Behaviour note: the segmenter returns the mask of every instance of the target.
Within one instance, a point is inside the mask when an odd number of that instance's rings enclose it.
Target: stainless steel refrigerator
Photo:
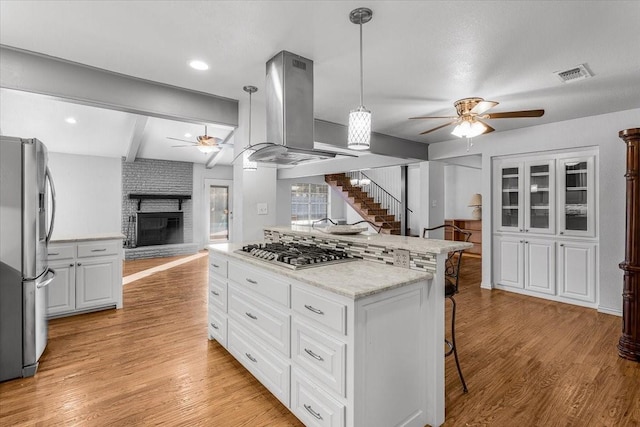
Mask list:
[[[44,144],[38,140],[0,136],[0,381],[15,378],[33,376],[37,369],[39,360],[47,344],[46,287],[54,278],[55,272],[47,266],[47,246],[51,236],[55,214],[55,192],[47,164],[47,150]]]

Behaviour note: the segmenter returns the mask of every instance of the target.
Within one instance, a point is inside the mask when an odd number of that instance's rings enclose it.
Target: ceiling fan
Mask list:
[[[541,117],[544,113],[544,109],[515,111],[496,113],[484,113],[500,103],[493,101],[485,101],[483,98],[473,97],[458,100],[454,103],[458,116],[428,116],[412,117],[409,119],[454,119],[444,124],[420,133],[422,135],[430,133],[450,125],[457,124],[452,133],[454,136],[471,138],[483,134],[493,132],[495,129],[482,121],[488,119],[511,118],[536,117]]]
[[[197,136],[196,141],[192,141],[176,138],[171,137],[167,137],[167,139],[175,140],[185,142],[190,145],[175,145],[171,148],[188,147],[194,147],[199,149],[202,153],[207,154],[221,150],[221,139],[217,138],[207,135],[207,126],[205,126],[205,131],[204,135]]]

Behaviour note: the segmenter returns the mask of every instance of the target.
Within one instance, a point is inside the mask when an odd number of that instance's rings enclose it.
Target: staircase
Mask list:
[[[387,209],[381,207],[380,203],[375,202],[373,198],[365,191],[359,187],[351,185],[350,178],[343,173],[341,174],[335,174],[325,175],[325,182],[339,193],[346,202],[363,218],[377,225],[382,227],[380,233],[399,235],[401,234],[401,222],[396,220],[395,216],[388,213]]]

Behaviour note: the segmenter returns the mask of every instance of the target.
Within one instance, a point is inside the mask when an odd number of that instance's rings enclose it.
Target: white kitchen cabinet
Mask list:
[[[497,255],[494,259],[496,275],[495,279],[497,284],[514,288],[525,289],[532,292],[541,292],[547,294],[555,294],[555,242],[546,240],[508,236],[499,236],[494,239]]]
[[[49,261],[50,268],[54,269],[56,273],[56,277],[47,287],[48,298],[47,313],[49,316],[53,316],[74,311],[75,307],[76,280],[75,277],[76,270],[73,258],[69,260],[55,261]]]
[[[427,291],[431,283],[426,280],[356,299],[346,297],[274,272],[212,250],[210,254],[209,321],[209,338],[217,340],[271,392],[308,426],[386,427],[391,425],[424,426],[429,416],[426,406],[429,390],[427,386],[428,367],[437,363],[428,357],[429,347],[426,343],[430,326],[423,322],[434,309],[431,305],[434,291]]]
[[[555,234],[555,173],[554,160],[546,159],[526,161],[501,161],[496,163],[494,174],[496,178],[496,212],[498,217],[496,223],[498,231],[534,233],[541,234]]]
[[[47,313],[49,317],[54,317],[77,314],[83,312],[114,307],[122,308],[122,252],[120,239],[104,240],[84,240],[77,242],[51,243],[48,249],[48,260],[50,267],[56,271],[56,276],[47,288],[48,296]]]
[[[494,264],[495,280],[496,284],[518,288],[524,288],[524,240],[522,237],[500,236],[494,237]]]
[[[493,216],[494,220],[493,275],[495,287],[580,305],[595,307],[597,302],[597,235],[597,150],[587,149],[579,151],[535,154],[524,156],[509,156],[493,159]]]
[[[557,167],[557,174],[559,178],[558,194],[559,206],[558,212],[559,234],[564,236],[591,237],[595,236],[595,196],[594,192],[595,186],[595,159],[593,155],[559,159]]]
[[[596,265],[596,257],[597,245],[592,243],[575,242],[574,241],[559,243],[558,254],[558,280],[559,294],[566,298],[589,302],[595,302],[595,280],[597,272]]]

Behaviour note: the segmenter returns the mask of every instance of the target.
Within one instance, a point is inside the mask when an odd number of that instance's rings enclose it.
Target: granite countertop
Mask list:
[[[261,260],[233,252],[241,248],[244,244],[223,243],[208,245],[209,251],[217,252],[227,256],[265,269],[301,282],[305,283],[354,299],[362,298],[377,293],[389,290],[425,280],[430,280],[434,276],[430,273],[417,271],[364,260],[359,260],[295,270],[271,264]]]
[[[87,241],[106,240],[121,239],[125,239],[125,237],[122,233],[103,233],[71,236],[73,235],[62,236],[53,238],[49,243],[63,243],[82,242]]]
[[[428,239],[417,237],[394,235],[371,233],[363,233],[352,235],[342,235],[333,234],[322,231],[320,227],[314,228],[310,226],[274,226],[270,227],[265,227],[265,230],[283,233],[291,233],[301,235],[308,235],[331,239],[337,239],[348,242],[365,243],[369,245],[373,245],[382,246],[393,249],[404,249],[418,253],[431,253],[440,254],[458,250],[467,249],[473,247],[473,243],[435,239]]]

